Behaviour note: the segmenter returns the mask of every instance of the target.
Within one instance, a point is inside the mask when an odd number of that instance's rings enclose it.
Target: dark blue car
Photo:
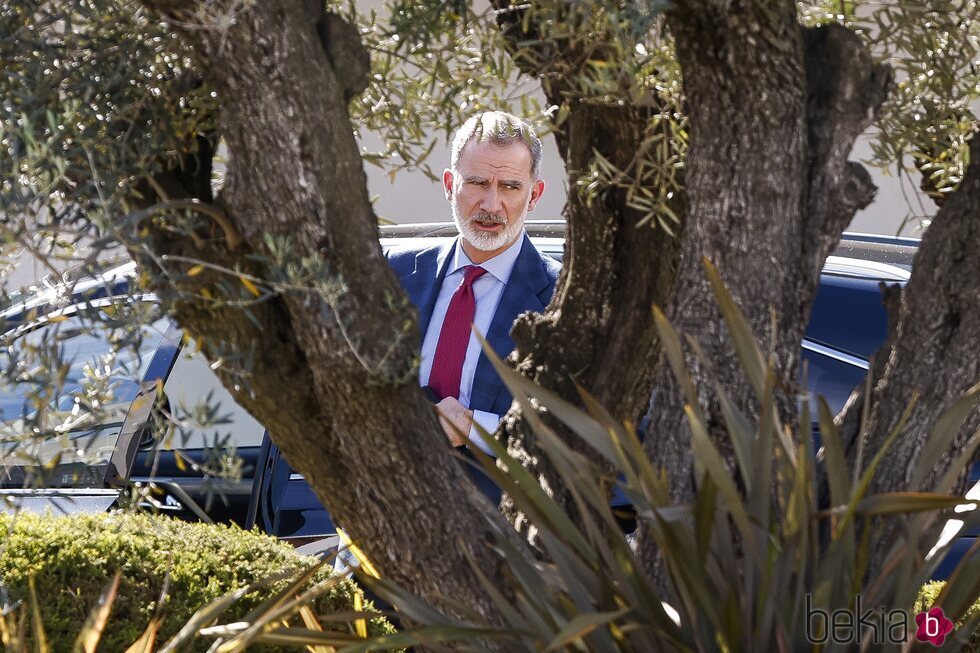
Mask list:
[[[257,525],[264,531],[299,545],[325,542],[336,531],[329,516],[302,477],[294,473],[258,423],[234,402],[205,360],[185,344],[175,326],[164,319],[145,327],[140,349],[125,362],[130,376],[117,381],[113,396],[117,411],[94,431],[88,427],[67,431],[53,451],[62,447],[64,438],[84,443],[84,455],[59,461],[60,474],[47,475],[47,488],[24,490],[24,466],[7,464],[0,472],[1,493],[18,496],[24,506],[56,504],[63,510],[104,510],[117,501],[120,487],[136,482],[153,486],[142,498],[159,510],[185,518],[236,522],[246,527]],[[879,283],[906,283],[918,242],[914,240],[847,234],[825,266],[802,348],[810,394],[824,396],[835,412],[841,408],[852,390],[865,376],[869,359],[886,337],[887,315],[881,301]],[[98,279],[75,283],[72,298],[62,298],[60,310],[52,310],[52,297],[40,296],[3,313],[18,342],[42,338],[46,328],[70,328],[83,312],[111,305],[113,295],[123,295],[135,270],[130,263]],[[451,225],[412,225],[383,228],[383,246],[449,237],[456,233]],[[559,222],[531,223],[527,229],[541,251],[561,261],[565,226]],[[154,410],[164,410],[184,425],[166,448],[159,446],[158,437],[148,426]],[[96,334],[82,334],[70,341],[78,366],[110,346]],[[6,386],[0,396],[3,421],[8,423],[24,413],[24,387]],[[220,465],[214,451],[233,449],[240,473],[231,475],[238,480],[218,480],[203,471]],[[942,579],[979,535],[975,532],[961,536],[936,575]],[[973,493],[980,493],[980,465],[974,465],[970,481]],[[186,418],[196,411],[211,416],[210,423],[196,425]],[[153,296],[135,298],[150,303]],[[205,408],[196,405],[205,397]]]

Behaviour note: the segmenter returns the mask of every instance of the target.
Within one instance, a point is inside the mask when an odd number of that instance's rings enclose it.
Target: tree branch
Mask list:
[[[332,12],[325,12],[317,21],[317,31],[334,72],[343,91],[344,99],[348,102],[366,89],[369,83],[370,65],[370,56],[360,37],[357,28]],[[322,10],[324,4],[319,0],[312,0]]]
[[[242,236],[233,225],[229,216],[217,206],[193,199],[168,199],[140,210],[131,215],[130,219],[138,222],[158,212],[169,210],[192,210],[209,216],[217,223],[224,233],[226,243],[229,251],[235,251],[244,241]],[[197,247],[201,248],[200,240]],[[157,188],[162,190],[157,183]]]
[[[806,228],[802,242],[808,275],[815,283],[827,256],[839,242],[841,234],[856,212],[871,203],[876,189],[869,175],[861,165],[847,160],[857,138],[874,120],[892,85],[890,66],[875,63],[866,47],[854,32],[837,23],[804,30],[804,57],[807,79],[807,128],[810,162]]]
[[[896,428],[902,427],[876,473],[867,492],[932,491],[947,474],[958,474],[960,481],[951,491],[961,491],[968,476],[970,464],[961,470],[953,468],[980,427],[980,409],[976,402],[962,424],[954,425],[933,442],[928,438],[950,406],[980,381],[980,301],[980,222],[976,217],[980,212],[980,138],[975,134],[970,143],[970,163],[959,189],[948,197],[927,231],[913,262],[911,279],[906,287],[891,286],[884,296],[890,319],[888,340],[879,348],[869,373],[871,381],[858,386],[837,418],[849,461],[854,461],[856,450],[880,451]],[[892,522],[873,548],[869,574],[881,568],[891,542],[901,535],[901,526]],[[911,412],[903,426],[897,421],[909,406]],[[926,452],[930,452],[929,464],[922,462]],[[863,414],[865,403],[871,407],[867,415]]]

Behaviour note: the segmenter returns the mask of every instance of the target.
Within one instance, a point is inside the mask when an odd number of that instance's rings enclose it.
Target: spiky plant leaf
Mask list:
[[[125,653],[153,653],[153,648],[155,644],[158,631],[163,621],[159,616],[151,620],[143,634],[127,649]]]
[[[34,640],[35,653],[48,653],[49,647],[44,627],[37,595],[35,579],[32,575],[29,579],[29,593],[28,597],[31,611],[31,630]]]
[[[712,288],[716,303],[728,329],[730,337],[743,371],[760,401],[763,399],[766,373],[765,359],[747,320],[723,282],[717,269],[711,261],[703,257],[702,264]]]
[[[975,409],[980,399],[980,383],[977,383],[951,405],[936,422],[921,449],[913,473],[911,487],[920,489],[923,482],[934,469],[941,456],[948,451],[953,440],[960,430],[961,426]]]
[[[857,512],[866,515],[906,514],[923,511],[934,511],[952,508],[962,505],[980,505],[980,502],[964,501],[963,497],[927,493],[907,492],[895,492],[867,495],[857,503]]]
[[[75,652],[94,653],[102,636],[117,593],[122,572],[118,570],[105,588],[100,596],[97,604],[92,609],[75,642],[74,648]]]

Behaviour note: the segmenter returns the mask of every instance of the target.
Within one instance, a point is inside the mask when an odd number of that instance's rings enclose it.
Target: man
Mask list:
[[[458,432],[467,433],[473,443],[490,453],[476,429],[477,424],[492,434],[513,400],[482,350],[472,328],[484,335],[496,354],[504,358],[515,347],[509,332],[517,316],[526,311],[542,311],[551,299],[560,265],[537,251],[523,230],[525,218],[542,196],[546,184],[539,178],[542,144],[528,124],[504,112],[487,112],[469,119],[454,136],[450,168],[444,171],[443,185],[460,236],[451,244],[420,250],[396,250],[388,253],[389,261],[418,312],[423,339],[419,382],[434,392],[443,429],[454,447],[464,444]]]

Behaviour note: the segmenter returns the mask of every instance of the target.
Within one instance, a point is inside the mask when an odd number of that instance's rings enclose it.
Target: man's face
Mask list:
[[[454,219],[464,241],[464,250],[476,263],[474,256],[486,260],[507,248],[520,237],[526,214],[533,208],[543,192],[544,182],[531,178],[531,156],[529,148],[519,141],[505,146],[471,140],[461,151],[456,172],[449,170],[444,171],[444,184],[447,198],[451,204]]]

